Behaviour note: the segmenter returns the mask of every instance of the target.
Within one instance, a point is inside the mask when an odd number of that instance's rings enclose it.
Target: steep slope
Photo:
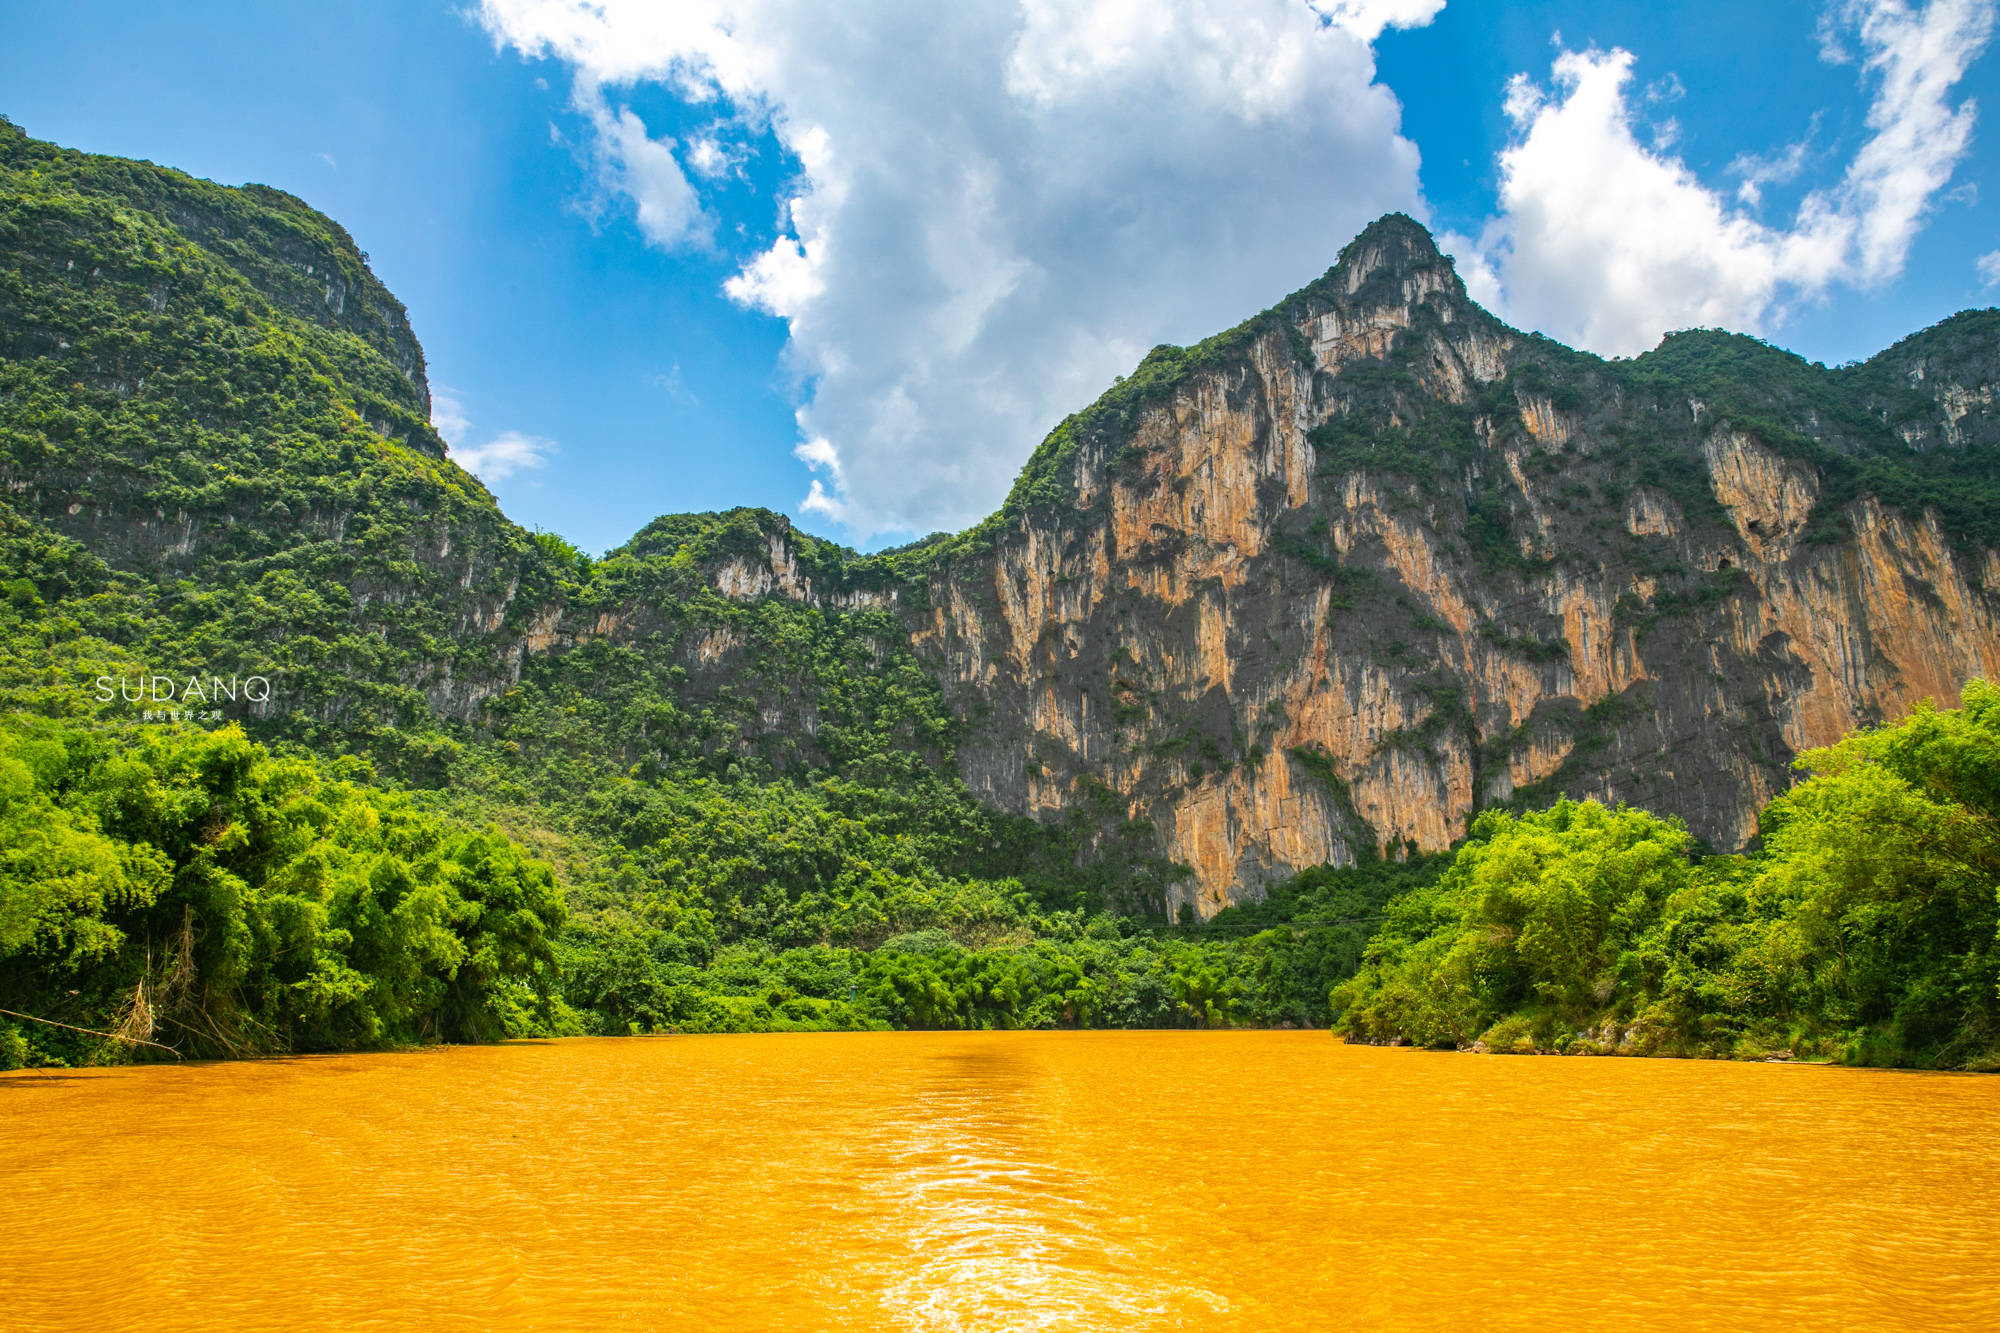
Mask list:
[[[890,657],[910,655],[905,630],[869,612],[872,593],[835,598],[836,624],[782,596],[749,613],[716,593],[803,592],[797,583],[752,587],[749,556],[769,557],[754,516],[663,517],[601,563],[508,521],[479,481],[453,464],[431,424],[423,357],[404,314],[344,230],[297,199],[262,186],[225,187],[151,164],[90,155],[34,140],[0,119],[0,538],[23,605],[47,606],[52,630],[7,685],[62,712],[88,712],[98,665],[169,675],[258,673],[272,682],[271,698],[226,710],[261,735],[369,757],[392,776],[423,786],[446,782],[452,745],[506,738],[526,703],[503,699],[540,659],[539,686],[563,694],[620,691],[628,704],[602,734],[519,736],[531,748],[582,749],[616,736],[618,765],[747,762],[758,775],[825,767],[852,726],[897,733],[908,748],[942,764],[940,721],[902,694],[893,721],[869,711]],[[800,536],[787,559],[842,571],[853,553]]]
[[[493,825],[552,864],[571,911],[562,941],[568,1023],[577,1029],[870,1024],[899,1008],[852,1009],[853,977],[814,959],[767,973],[772,948],[870,947],[900,935],[947,931],[950,948],[1078,931],[1083,911],[1160,900],[1161,861],[1148,841],[1112,837],[1094,857],[1074,832],[982,808],[954,774],[955,721],[899,622],[874,593],[815,598],[812,577],[851,581],[852,552],[791,536],[781,595],[732,599],[769,557],[768,517],[745,512],[660,519],[601,562],[507,520],[481,485],[451,462],[430,424],[422,358],[403,313],[340,227],[292,197],[38,143],[0,122],[0,750],[30,757],[0,785],[8,815],[30,789],[108,836],[114,857],[134,822],[102,821],[89,785],[159,768],[175,814],[200,839],[229,833],[230,764],[265,762],[229,725],[277,751],[282,782],[400,788],[429,817],[417,842]],[[117,1026],[120,1000],[167,982],[151,944],[206,932],[288,954],[299,948],[216,908],[260,898],[273,863],[260,852],[229,894],[189,900],[198,879],[141,894],[78,891],[54,860],[0,864],[0,1006],[89,1030]],[[331,879],[269,878],[283,911],[341,914]],[[188,700],[183,685],[256,674],[272,692]],[[1174,1013],[1174,992],[1150,974],[1131,1021]],[[1282,1001],[1324,1010],[1326,977]],[[726,974],[709,968],[728,949],[742,954]],[[932,1013],[944,992],[912,982]],[[1342,957],[1358,956],[1359,935],[1345,927]]]
[[[0,1006],[44,1020],[0,1021],[0,1061],[101,1059],[158,997],[184,1051],[333,1047],[431,1035],[892,1026],[1324,1024],[1392,896],[1432,885],[1474,809],[1597,792],[1680,813],[1715,843],[1740,843],[1795,750],[1992,670],[2000,443],[1991,404],[2000,314],[1973,311],[1836,372],[1724,333],[1680,334],[1637,361],[1607,363],[1506,328],[1472,304],[1422,228],[1399,217],[1372,226],[1319,283],[1197,348],[1162,348],[1038,449],[999,514],[969,532],[863,557],[756,510],[661,517],[600,561],[510,523],[429,429],[422,357],[401,310],[339,227],[290,196],[37,144],[0,120],[0,819]],[[1923,949],[1859,921],[1818,946],[1897,962],[1871,1003],[1820,1003],[1824,1040],[1937,1063],[1989,1042],[1991,908],[1990,877],[1977,865],[1946,886],[1983,911],[1945,912]],[[1678,934],[1704,998],[1663,1049],[1761,1053],[1792,1017],[1712,1000],[1710,944]],[[162,725],[94,677],[264,673],[274,693]],[[435,910],[453,928],[397,936],[424,956],[380,948],[380,928]],[[455,956],[486,936],[508,957],[469,989]],[[1875,889],[1920,915],[1946,899],[1923,877]],[[1740,893],[1708,925],[1740,945]],[[1541,822],[1599,818],[1565,805]]]
[[[58,577],[43,591],[52,598],[119,591],[134,600],[110,632],[157,667],[260,673],[275,682],[275,697],[251,713],[301,735],[344,735],[468,711],[514,679],[558,588],[548,561],[475,480],[448,462],[430,422],[423,358],[400,305],[373,276],[349,236],[298,200],[262,186],[228,189],[163,168],[58,149],[0,121],[0,495],[18,527],[85,551],[74,587]]]
[[[955,774],[994,810],[1118,834],[1121,861],[1144,845],[1187,871],[1106,880],[1107,902],[1205,916],[1309,865],[1449,846],[1478,808],[1571,792],[1677,812],[1715,845],[1740,846],[1794,754],[1995,670],[2000,438],[1992,402],[2000,313],[1965,313],[1860,365],[1829,371],[1747,338],[1691,332],[1634,361],[1606,362],[1508,328],[1475,305],[1420,225],[1391,216],[1352,242],[1326,276],[1261,316],[1192,349],[1164,348],[1043,442],[999,514],[969,532],[865,559],[756,512],[661,519],[601,563],[508,523],[477,482],[450,464],[428,422],[422,357],[398,306],[339,228],[290,197],[43,145],[0,125],[0,466],[10,558],[67,629],[143,662],[254,664],[278,680],[278,696],[247,719],[264,734],[371,757],[385,773],[423,787],[464,781],[469,752],[493,775],[532,767],[573,787],[624,772],[792,782],[846,774],[864,786]],[[73,698],[87,661],[55,654],[16,694]],[[982,866],[961,837],[946,859],[953,873],[1018,873],[1046,854]]]
[[[1965,679],[1999,669],[1995,379],[2000,370],[2000,314],[1968,312],[1859,366],[1831,372],[1743,336],[1693,331],[1634,361],[1606,362],[1508,328],[1475,305],[1421,226],[1395,215],[1368,228],[1324,278],[1239,328],[1192,349],[1160,348],[1093,407],[1063,423],[1034,455],[1002,513],[972,532],[879,562],[922,579],[896,595],[917,645],[975,728],[958,753],[966,781],[1000,808],[1046,816],[1108,791],[1193,873],[1176,895],[1206,915],[1308,865],[1351,860],[1360,848],[1438,850],[1461,837],[1476,809],[1570,792],[1676,813],[1716,846],[1742,846],[1795,754],[1930,698],[1954,702]],[[758,570],[733,572],[728,592],[784,594],[790,555],[775,541]]]
[[[1991,527],[1972,520],[1951,532],[1925,499],[1950,509],[1950,488],[1901,456],[1948,447],[1990,462],[1997,346],[1991,316],[1936,330],[1845,376],[1872,391],[1871,413],[1843,410],[1842,377],[1726,334],[1686,334],[1632,363],[1608,364],[1507,329],[1476,307],[1420,226],[1392,217],[1364,232],[1324,279],[1212,348],[1156,352],[1123,391],[1057,432],[1029,469],[1054,498],[998,530],[990,553],[951,562],[918,634],[961,699],[991,706],[995,716],[963,755],[968,782],[1007,809],[1059,809],[1080,780],[1104,781],[1159,827],[1169,855],[1192,866],[1203,914],[1305,864],[1346,860],[1361,841],[1431,850],[1455,841],[1479,806],[1561,789],[1680,814],[1717,845],[1742,845],[1793,754],[1932,697],[1954,702],[1966,678],[2000,669]]]

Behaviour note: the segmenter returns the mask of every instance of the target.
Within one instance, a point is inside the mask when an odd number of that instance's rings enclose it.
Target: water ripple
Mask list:
[[[913,1033],[579,1041],[239,1064],[0,1075],[0,1220],[8,1245],[0,1328],[28,1333],[211,1330],[993,1330],[1656,1329],[1993,1329],[2000,1319],[2000,1079],[1716,1063],[1491,1058],[1352,1048],[1315,1033]]]

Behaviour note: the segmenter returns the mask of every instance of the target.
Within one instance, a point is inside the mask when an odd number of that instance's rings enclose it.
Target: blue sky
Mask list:
[[[485,5],[0,4],[0,110],[39,138],[291,190],[344,223],[410,310],[457,453],[481,467],[511,516],[603,551],[660,513],[759,503],[866,546],[967,523],[992,508],[1040,435],[1159,341],[1191,341],[1255,311],[1322,270],[1359,226],[1390,207],[1414,211],[1447,241],[1477,292],[1513,321],[1615,355],[1693,322],[1737,326],[1829,363],[1865,356],[1955,310],[2000,300],[1978,265],[2000,250],[2000,129],[1990,0],[1835,5],[1385,0],[1122,0],[846,8],[774,2],[731,16],[732,4],[486,0]]]

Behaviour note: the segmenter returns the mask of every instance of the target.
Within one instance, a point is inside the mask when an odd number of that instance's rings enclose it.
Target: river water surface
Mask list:
[[[2000,1329],[2000,1078],[1661,1060],[1484,1057],[1346,1046],[1320,1032],[1107,1032],[755,1036],[588,1040],[232,1064],[0,1075],[0,1327],[23,1330],[462,1329],[862,1329]]]

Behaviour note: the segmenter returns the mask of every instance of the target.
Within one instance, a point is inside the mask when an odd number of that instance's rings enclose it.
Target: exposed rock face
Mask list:
[[[1068,501],[1001,522],[987,552],[953,556],[931,573],[929,608],[906,613],[914,640],[964,710],[987,716],[959,753],[966,781],[1002,808],[1045,815],[1076,801],[1079,784],[1106,783],[1191,871],[1183,897],[1204,916],[1301,867],[1379,849],[1447,847],[1482,805],[1566,791],[1677,813],[1718,846],[1742,845],[1795,754],[1931,698],[1952,703],[1967,677],[2000,671],[2000,557],[1947,535],[1935,514],[1901,512],[1865,495],[1835,503],[1814,464],[1779,451],[1700,396],[1508,329],[1468,301],[1454,272],[1416,223],[1387,218],[1352,245],[1334,271],[1160,389],[1074,420],[1036,460]],[[1928,396],[1929,415],[1902,423],[1905,436],[1947,446],[1994,432],[1992,346],[1981,358],[1917,349],[1905,379]],[[723,592],[787,594],[784,560],[775,546],[765,570],[726,569]],[[1817,446],[1852,453],[1869,443],[1820,425]]]
[[[1861,365],[1829,371],[1741,337],[1686,333],[1636,361],[1607,363],[1508,328],[1474,305],[1421,226],[1399,217],[1371,226],[1320,281],[1197,349],[1156,349],[1129,379],[1049,436],[1000,513],[970,533],[863,560],[759,513],[662,517],[597,567],[510,524],[479,485],[450,464],[428,420],[422,356],[398,306],[339,227],[275,190],[234,190],[36,143],[0,120],[0,172],[24,219],[0,247],[0,360],[15,428],[0,433],[0,518],[82,544],[197,650],[212,622],[285,681],[281,710],[341,726],[375,725],[428,709],[476,727],[492,698],[584,651],[670,689],[721,738],[782,772],[815,766],[828,715],[812,662],[830,625],[844,654],[879,667],[911,646],[968,726],[955,753],[969,786],[1002,809],[1044,816],[1114,800],[1188,870],[1177,902],[1206,915],[1305,865],[1450,845],[1480,807],[1570,792],[1675,812],[1718,846],[1741,845],[1797,753],[1999,671],[2000,311],[1960,314]],[[767,598],[806,605],[798,626],[775,626]]]
[[[893,606],[897,600],[894,591],[865,588],[818,588],[811,573],[801,568],[791,548],[786,530],[768,533],[765,549],[754,555],[736,554],[725,557],[713,572],[716,589],[726,597],[744,599],[765,596],[778,596],[816,606],[851,610]]]

